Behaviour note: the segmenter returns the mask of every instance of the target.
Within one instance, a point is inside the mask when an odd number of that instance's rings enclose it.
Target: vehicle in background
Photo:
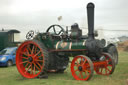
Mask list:
[[[0,66],[11,66],[15,64],[15,58],[17,47],[9,47],[7,48],[6,48],[1,51],[0,52]]]
[[[0,30],[0,51],[1,51],[5,48],[10,47],[14,47],[19,46],[17,45],[21,43],[20,38],[20,31],[15,29],[9,29],[9,30],[2,28],[2,30]]]

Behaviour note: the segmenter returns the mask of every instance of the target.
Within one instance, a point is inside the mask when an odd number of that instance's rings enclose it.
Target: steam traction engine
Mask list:
[[[89,80],[92,76],[94,71],[98,74],[105,75],[109,75],[113,73],[115,68],[115,62],[116,64],[118,59],[118,55],[117,54],[115,59],[113,52],[118,50],[109,50],[112,49],[112,44],[106,47],[105,46],[105,42],[102,40],[95,39],[94,28],[94,4],[90,2],[87,6],[88,26],[88,38],[83,35],[82,36],[82,31],[79,27],[77,23],[71,26],[71,32],[69,36],[68,31],[67,29],[66,31],[59,25],[51,25],[47,30],[45,33],[39,33],[32,39],[34,40],[28,40],[22,43],[19,47],[16,54],[16,65],[19,72],[23,77],[30,78],[41,77],[39,76],[43,75],[52,70],[54,70],[57,72],[62,72],[66,69],[69,62],[69,57],[72,55],[73,59],[71,63],[71,72],[73,77],[77,80]],[[31,38],[33,33],[34,32],[30,32],[27,34],[27,38]],[[113,51],[112,55],[109,51]],[[56,29],[59,28],[58,30]]]

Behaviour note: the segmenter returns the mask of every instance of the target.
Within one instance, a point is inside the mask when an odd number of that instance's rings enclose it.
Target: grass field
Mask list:
[[[119,52],[119,63],[116,67],[115,71],[112,75],[108,76],[106,76],[98,75],[94,73],[94,74],[91,80],[87,81],[76,81],[72,76],[70,72],[70,67],[66,69],[64,73],[62,74],[55,74],[51,73],[47,75],[49,75],[49,78],[47,79],[27,79],[22,77],[18,72],[16,68],[16,66],[8,67],[10,68],[2,67],[0,69],[0,85],[124,85],[128,85],[128,84],[126,84],[126,81],[128,81],[128,52]]]

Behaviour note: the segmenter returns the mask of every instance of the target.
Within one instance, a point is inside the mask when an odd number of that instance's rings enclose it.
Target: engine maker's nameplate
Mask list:
[[[67,46],[67,42],[63,42],[59,45],[63,48]]]
[[[55,46],[56,49],[68,50],[75,49],[85,49],[85,43],[86,41],[84,39],[83,41],[75,42],[70,42],[58,41]]]
[[[70,45],[70,42],[66,42],[60,41],[56,43],[56,49],[69,49]]]

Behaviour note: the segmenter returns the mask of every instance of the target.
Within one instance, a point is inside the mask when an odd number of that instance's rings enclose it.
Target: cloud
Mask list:
[[[95,4],[95,26],[97,27],[102,26],[104,30],[105,29],[127,29],[128,27],[128,4],[127,6],[128,1],[126,0],[84,0],[0,0],[0,23],[1,27],[9,28],[10,26],[10,29],[14,27],[15,28],[21,30],[21,32],[24,28],[26,32],[31,29],[38,29],[42,31],[42,29],[46,30],[49,25],[54,24],[68,25],[69,26],[75,22],[79,23],[80,27],[87,27],[87,23],[86,4],[89,2],[94,2]],[[64,17],[63,18],[60,22],[56,19],[60,16]],[[16,26],[11,26],[14,25]]]

